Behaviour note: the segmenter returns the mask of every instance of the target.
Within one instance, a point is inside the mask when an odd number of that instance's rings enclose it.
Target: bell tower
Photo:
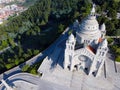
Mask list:
[[[69,67],[69,68],[72,72],[73,68],[73,63],[74,63],[73,59],[74,53],[75,43],[76,41],[73,34],[71,34],[66,42],[66,45],[64,59],[64,67],[65,69]]]

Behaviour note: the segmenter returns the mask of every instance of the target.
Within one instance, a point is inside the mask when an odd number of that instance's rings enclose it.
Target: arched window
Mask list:
[[[102,56],[104,56],[104,52],[102,52]]]
[[[101,50],[99,53],[99,57],[101,54]]]
[[[72,45],[74,45],[74,42],[72,42]]]
[[[69,46],[69,51],[70,49],[70,44]]]

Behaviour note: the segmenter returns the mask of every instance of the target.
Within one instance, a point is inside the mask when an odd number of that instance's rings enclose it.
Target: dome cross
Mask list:
[[[93,4],[93,6],[91,10],[91,15],[95,15],[95,4]]]

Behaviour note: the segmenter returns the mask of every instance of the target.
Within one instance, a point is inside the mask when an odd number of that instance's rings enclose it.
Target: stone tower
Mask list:
[[[73,61],[72,63],[74,54],[75,43],[76,41],[73,34],[71,34],[66,42],[66,46],[64,60],[64,68],[70,67],[69,68],[71,71],[73,67],[73,65],[72,67],[73,63]]]
[[[90,70],[89,75],[92,74],[97,75],[95,76],[99,76],[101,72],[101,69],[105,61],[107,52],[108,50],[107,44],[108,46],[108,44],[106,39],[105,38],[102,42],[102,44],[101,42],[98,48],[95,56],[92,64]]]
[[[101,32],[101,38],[105,38],[106,32],[106,28],[104,23],[103,23],[100,28]]]

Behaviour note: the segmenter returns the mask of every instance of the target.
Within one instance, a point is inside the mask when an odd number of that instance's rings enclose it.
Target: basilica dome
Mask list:
[[[79,37],[83,38],[87,40],[89,39],[90,40],[97,39],[101,37],[101,33],[99,29],[99,25],[97,20],[96,19],[95,10],[94,6],[91,11],[91,13],[87,18],[83,20],[79,27],[79,29],[77,33],[79,36]]]
[[[99,29],[99,25],[97,21],[95,16],[89,16],[81,23],[80,27],[80,31],[79,32],[86,34],[92,34],[96,33]]]

